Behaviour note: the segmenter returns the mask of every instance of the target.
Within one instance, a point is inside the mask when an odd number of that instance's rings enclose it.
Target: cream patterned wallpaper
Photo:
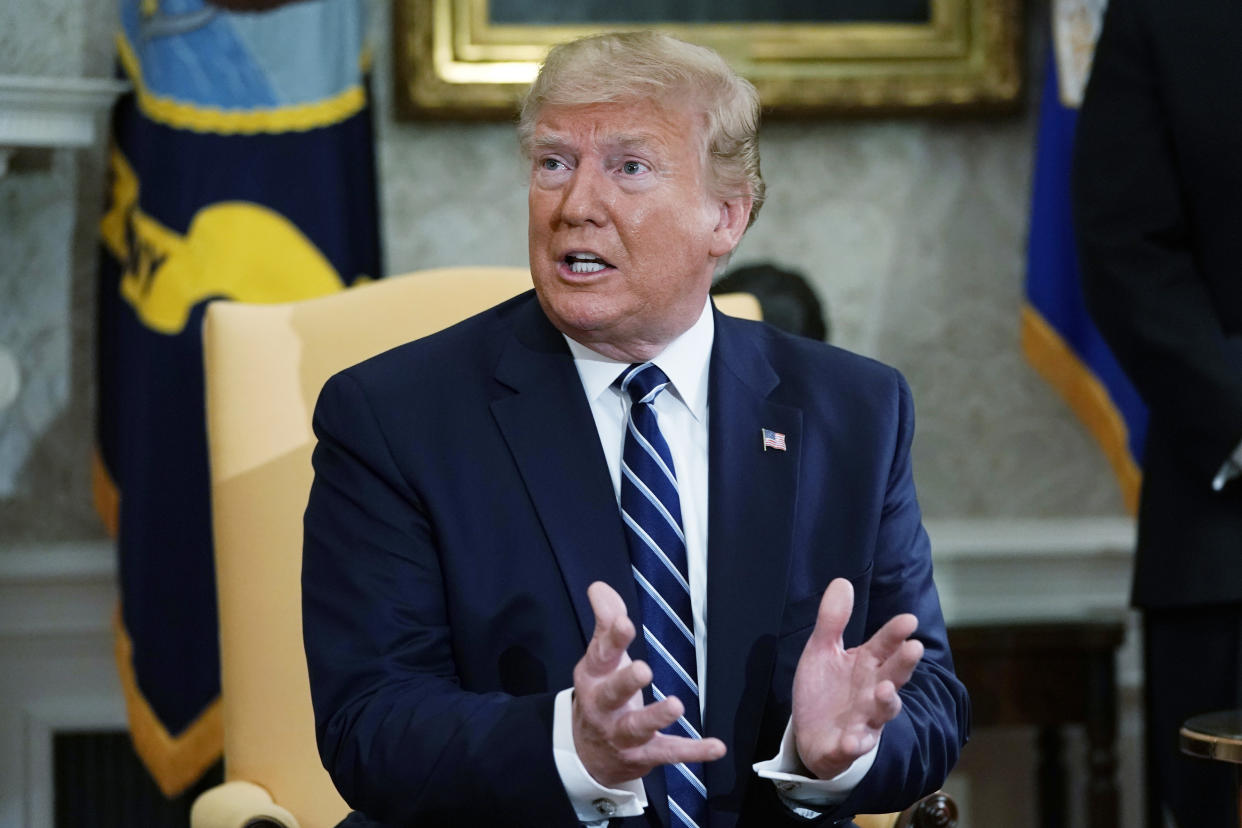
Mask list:
[[[0,410],[0,551],[17,542],[93,538],[102,534],[90,504],[90,474],[95,228],[102,197],[102,148],[80,151],[25,150],[13,156],[8,174],[0,177],[0,345],[17,365],[21,391],[11,405]],[[111,76],[113,3],[82,0],[50,0],[37,4],[0,3],[0,73],[52,77]]]

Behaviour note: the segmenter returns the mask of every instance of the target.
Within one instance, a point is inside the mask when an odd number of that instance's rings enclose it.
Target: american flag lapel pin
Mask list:
[[[765,452],[770,448],[779,451],[787,451],[786,436],[784,433],[777,432],[763,427],[762,432],[762,445]]]

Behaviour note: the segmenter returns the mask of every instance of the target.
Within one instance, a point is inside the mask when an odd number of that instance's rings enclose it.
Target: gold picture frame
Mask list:
[[[778,22],[657,24],[657,28],[716,49],[757,86],[768,115],[918,113],[941,111],[1012,111],[1021,97],[1020,0],[928,0],[926,22]],[[395,0],[394,51],[398,111],[407,118],[509,118],[552,44],[595,32],[638,28],[643,24],[518,24],[492,22],[489,0]],[[552,19],[567,0],[548,0]]]

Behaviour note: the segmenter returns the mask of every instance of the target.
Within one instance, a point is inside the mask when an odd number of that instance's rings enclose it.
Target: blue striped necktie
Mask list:
[[[620,502],[638,595],[643,631],[653,675],[652,690],[657,701],[673,694],[682,701],[686,713],[663,732],[698,739],[701,731],[693,618],[678,485],[672,456],[659,428],[653,402],[669,383],[667,376],[651,362],[630,365],[618,379],[621,390],[629,395],[631,403],[623,446]],[[706,793],[701,762],[665,766],[672,826],[706,827]]]

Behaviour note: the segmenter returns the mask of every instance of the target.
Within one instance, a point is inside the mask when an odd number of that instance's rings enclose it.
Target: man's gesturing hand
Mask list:
[[[902,706],[897,690],[907,682],[923,653],[922,642],[910,639],[917,626],[917,619],[909,613],[893,617],[863,645],[846,650],[843,645],[843,633],[853,608],[853,587],[848,580],[837,578],[829,584],[821,601],[816,625],[796,667],[793,691],[793,726],[797,749],[803,763],[818,779],[834,778],[876,745],[884,724],[896,717]]]
[[[720,758],[727,752],[724,743],[714,737],[696,740],[659,733],[683,714],[684,706],[675,696],[643,707],[641,691],[652,679],[651,669],[645,662],[631,662],[626,650],[636,633],[621,597],[604,582],[594,582],[587,590],[596,621],[595,631],[585,653],[574,669],[573,733],[575,749],[586,770],[599,784],[610,786],[640,778],[656,766],[681,762],[705,762]]]

